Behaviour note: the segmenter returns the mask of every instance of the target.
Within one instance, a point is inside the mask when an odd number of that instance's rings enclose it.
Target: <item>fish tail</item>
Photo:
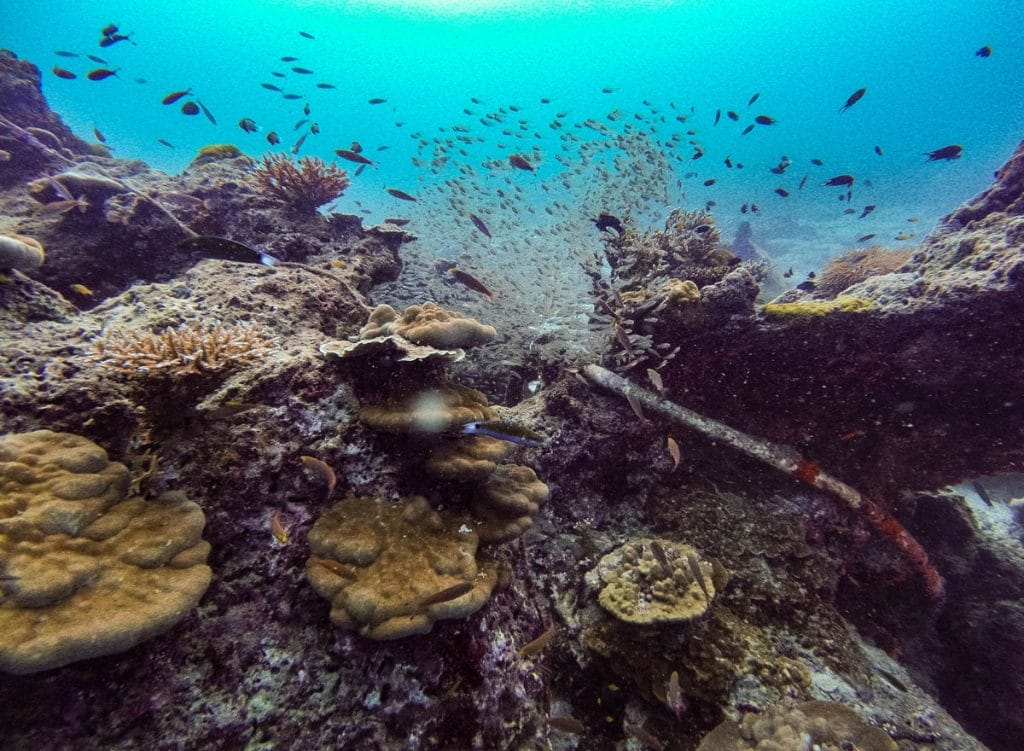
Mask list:
[[[275,257],[269,254],[261,252],[259,255],[260,263],[264,265],[269,267],[273,267],[277,265],[280,261]]]

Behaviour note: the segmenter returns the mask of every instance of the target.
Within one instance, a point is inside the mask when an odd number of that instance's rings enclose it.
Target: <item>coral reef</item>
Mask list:
[[[284,154],[267,154],[253,174],[253,178],[260,190],[284,204],[299,215],[313,215],[319,207],[340,197],[350,184],[345,171],[316,157],[303,157],[296,163]]]
[[[226,326],[194,322],[189,322],[174,328],[168,328],[158,334],[136,332],[126,333],[107,333],[96,341],[94,352],[102,365],[129,376],[165,376],[180,377],[188,375],[218,373],[251,364],[267,356],[275,347],[274,343],[255,327],[242,325]]]
[[[194,608],[211,582],[211,569],[205,565],[210,546],[201,539],[205,518],[199,506],[178,494],[151,501],[128,497],[129,475],[125,465],[109,462],[105,452],[89,440],[71,434],[37,431],[0,437],[0,568],[6,584],[0,621],[0,670],[16,674],[39,672],[97,656],[120,653],[174,626]]]
[[[349,498],[334,505],[313,525],[308,538],[312,555],[305,570],[315,591],[332,602],[331,621],[339,627],[355,630],[372,639],[387,640],[428,633],[436,620],[467,617],[484,606],[496,582],[496,568],[491,564],[478,565],[476,559],[477,535],[465,526],[465,520],[432,510],[425,498],[413,497],[395,503],[371,498]]]

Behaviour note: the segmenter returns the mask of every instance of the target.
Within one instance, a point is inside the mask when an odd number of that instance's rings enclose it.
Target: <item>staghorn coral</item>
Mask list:
[[[319,207],[340,197],[350,184],[345,171],[316,157],[304,157],[296,163],[284,155],[266,155],[252,175],[263,193],[282,202],[299,214],[313,215]]]
[[[883,730],[869,725],[850,708],[839,703],[819,701],[808,701],[791,706],[780,707],[763,714],[747,713],[739,723],[727,719],[703,738],[696,751],[790,751],[794,749],[814,748],[823,751],[840,751],[846,749],[857,749],[861,751],[896,751],[897,745]]]
[[[110,333],[95,342],[94,355],[103,365],[132,376],[146,376],[162,374],[177,376],[223,372],[252,363],[265,356],[274,346],[274,342],[255,328],[248,326],[205,325],[197,322],[189,322],[178,327],[166,329],[160,334],[135,332],[128,334]]]
[[[849,287],[871,277],[895,272],[911,258],[914,249],[887,249],[877,245],[866,248],[851,250],[829,261],[818,276],[816,290],[833,297]]]
[[[475,557],[479,537],[460,518],[433,510],[423,497],[413,497],[394,502],[372,498],[350,497],[332,506],[314,525],[308,537],[312,555],[307,564],[307,576],[315,591],[332,602],[331,621],[336,625],[382,641],[429,632],[436,620],[468,617],[486,603],[497,580],[497,569],[491,565],[479,565]]]
[[[42,431],[0,437],[0,570],[6,578],[0,614],[0,670],[16,674],[28,674],[103,655],[117,654],[172,627],[195,606],[210,584],[211,571],[205,564],[210,546],[200,538],[206,520],[200,507],[179,494],[168,494],[153,502],[129,496],[130,474],[123,464],[108,461],[105,450],[79,435]]]

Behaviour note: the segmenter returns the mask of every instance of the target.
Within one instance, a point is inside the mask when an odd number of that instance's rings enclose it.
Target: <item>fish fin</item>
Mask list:
[[[273,267],[280,263],[279,259],[271,255],[266,253],[260,252],[259,255],[260,263],[264,265],[269,267]]]

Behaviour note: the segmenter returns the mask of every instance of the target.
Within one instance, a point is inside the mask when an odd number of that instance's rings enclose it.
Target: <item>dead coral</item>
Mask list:
[[[257,329],[244,325],[224,326],[190,322],[175,328],[169,328],[158,334],[137,332],[108,334],[95,342],[94,356],[103,364],[127,375],[138,376],[165,374],[177,376],[224,372],[253,362],[263,357],[275,347],[274,342]]]
[[[887,249],[877,244],[871,247],[849,251],[829,261],[819,275],[817,290],[830,296],[836,295],[853,285],[872,277],[895,272],[910,259],[913,249]]]
[[[263,193],[286,204],[298,214],[314,214],[319,207],[340,197],[350,184],[345,171],[316,157],[304,157],[296,163],[284,155],[266,155],[253,174],[255,181]]]

